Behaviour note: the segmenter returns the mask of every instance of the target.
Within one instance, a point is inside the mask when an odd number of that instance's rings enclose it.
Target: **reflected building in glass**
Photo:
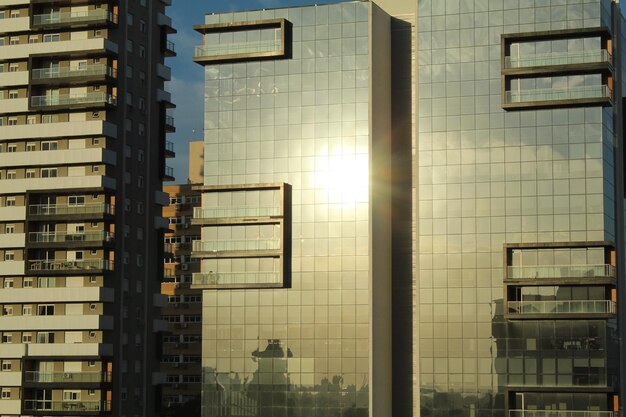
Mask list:
[[[202,226],[202,238],[193,255],[202,258],[202,272],[193,276],[194,287],[203,289],[203,416],[312,416],[617,417],[621,414],[623,362],[620,354],[623,329],[624,198],[622,26],[625,22],[618,4],[607,0],[381,0],[207,15],[204,24],[195,27],[203,36],[193,60],[205,66],[205,154],[203,204],[194,214],[194,222]]]

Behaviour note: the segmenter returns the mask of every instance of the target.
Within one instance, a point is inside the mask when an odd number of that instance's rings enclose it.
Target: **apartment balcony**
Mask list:
[[[117,77],[117,69],[104,65],[95,65],[81,68],[76,67],[60,68],[40,68],[31,70],[31,84],[35,85],[40,84],[50,85],[53,84],[87,82],[101,81],[106,82],[113,82]]]
[[[192,243],[192,249],[194,257],[207,258],[219,257],[230,258],[261,257],[276,257],[281,255],[281,241],[278,239],[259,239],[237,240],[222,240],[218,239],[213,241],[203,241],[197,240]]]
[[[79,415],[85,413],[99,414],[101,412],[106,412],[111,411],[111,403],[108,401],[61,401],[43,400],[25,399],[23,407],[25,411],[39,414],[49,412],[77,413]]]
[[[170,141],[165,141],[165,157],[167,158],[171,158],[175,157],[174,143]]]
[[[29,220],[41,220],[46,221],[50,220],[95,219],[109,218],[115,215],[115,206],[107,203],[100,203],[96,204],[72,205],[42,204],[28,205],[28,210]]]
[[[511,91],[505,91],[502,104],[504,109],[525,108],[533,108],[563,106],[604,105],[610,105],[611,103],[613,94],[608,85],[596,85],[592,86],[584,86],[565,88],[538,89]]]
[[[48,109],[69,108],[97,108],[111,106],[116,106],[117,102],[117,98],[109,93],[89,93],[85,94],[78,94],[76,95],[66,94],[55,96],[32,96],[30,103],[33,109]]]
[[[230,60],[235,60],[255,57],[258,58],[283,56],[286,53],[280,38],[270,40],[247,42],[238,42],[206,45],[199,45],[194,48],[194,61],[198,63],[209,63]]]
[[[27,86],[29,83],[29,71],[15,71],[13,72],[4,72],[0,73],[0,85],[5,87],[16,86]]]
[[[163,48],[163,52],[165,57],[174,57],[177,55],[175,49],[175,43],[171,41],[167,40],[164,45]]]
[[[192,224],[200,225],[215,224],[259,223],[266,223],[264,222],[274,223],[280,221],[282,218],[280,207],[261,207],[247,206],[245,207],[195,207],[193,211],[193,217]]]
[[[165,166],[165,172],[162,179],[164,180],[162,181],[174,181],[175,179],[174,175],[174,171],[173,167]]]
[[[505,281],[523,281],[524,285],[536,285],[559,284],[569,283],[592,284],[612,283],[615,278],[615,271],[613,266],[608,264],[586,265],[536,265],[514,266],[508,266]]]
[[[89,39],[79,39],[60,41],[36,43],[31,43],[0,46],[0,50],[4,60],[8,60],[23,59],[23,57],[31,55],[50,56],[60,55],[65,56],[79,53],[83,56],[88,55],[90,51],[101,53],[105,51],[117,54],[119,49],[117,44],[107,39],[101,38],[93,38]]]
[[[6,17],[0,20],[0,33],[25,32],[30,30],[30,21],[29,17]],[[2,6],[1,2],[0,6]]]
[[[29,247],[54,247],[58,246],[67,247],[92,247],[101,246],[113,242],[114,234],[107,231],[88,231],[86,232],[79,232],[70,233],[64,232],[31,232],[28,236]]]
[[[42,273],[53,274],[79,274],[84,273],[88,274],[108,272],[113,271],[114,265],[112,261],[100,259],[94,259],[90,260],[28,260],[28,272],[31,274],[38,274]]]
[[[599,63],[612,64],[612,54],[603,48],[602,50],[594,50],[570,52],[556,52],[541,54],[537,54],[521,56],[509,56],[505,57],[505,69],[516,68],[527,68],[553,66],[575,65],[582,64],[595,64]]]
[[[255,287],[260,288],[265,287],[270,288],[283,287],[283,282],[279,272],[211,272],[207,273],[194,273],[192,276],[192,288],[198,289],[207,288],[238,288]]]
[[[110,122],[99,120],[93,121],[65,122],[47,123],[28,125],[0,126],[0,140],[28,139],[36,137],[57,138],[62,138],[78,136],[91,136],[96,135],[117,138],[117,125]]]
[[[16,300],[20,300],[21,303],[75,303],[98,302],[111,303],[115,301],[115,294],[113,288],[99,287],[57,287],[53,288],[14,288],[10,291],[0,291],[0,303],[4,304],[8,304],[12,303]]]
[[[54,12],[50,13],[33,15],[32,20],[32,27],[35,29],[42,29],[83,27],[90,26],[94,26],[113,25],[118,23],[118,15],[112,12],[104,9],[92,9],[94,10],[66,12]]]
[[[24,371],[24,382],[30,386],[42,384],[53,384],[57,385],[62,384],[98,384],[111,382],[111,378],[112,376],[110,372],[50,372]]]
[[[614,413],[611,411],[587,410],[573,411],[575,410],[509,410],[509,417],[613,417]]]
[[[507,301],[508,313],[508,318],[512,319],[517,318],[521,319],[526,318],[531,318],[535,319],[540,318],[610,318],[616,314],[616,302],[608,300],[552,300],[548,301],[526,300],[521,301]]]
[[[166,132],[172,133],[176,131],[175,125],[174,122],[174,118],[171,116],[166,116],[165,119],[165,128]]]
[[[8,98],[0,99],[0,112],[6,115],[16,113],[24,113],[28,111],[28,98],[24,97],[25,98]]]

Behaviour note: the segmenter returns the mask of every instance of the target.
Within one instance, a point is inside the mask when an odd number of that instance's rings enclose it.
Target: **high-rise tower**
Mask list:
[[[166,38],[173,30],[164,10],[171,1],[136,1],[4,0],[0,2],[0,283],[0,334],[1,387],[0,414],[7,416],[74,415],[154,416],[155,405],[155,332],[164,328],[158,318],[158,306],[163,304],[158,296],[162,264],[162,230],[168,227],[161,215],[161,207],[168,204],[168,196],[161,191],[162,180],[173,176],[164,159],[174,153],[164,137],[173,126],[166,110],[173,106],[163,84],[171,76],[163,58],[174,55],[174,47]]]

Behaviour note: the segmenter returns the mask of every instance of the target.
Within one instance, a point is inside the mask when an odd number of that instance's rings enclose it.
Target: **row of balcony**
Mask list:
[[[41,68],[32,70],[32,80],[49,80],[69,78],[88,77],[107,76],[115,78],[117,77],[117,69],[111,67],[106,65],[92,65],[94,66],[59,68]]]
[[[282,51],[282,44],[279,38],[274,40],[257,41],[247,42],[239,42],[220,44],[205,45],[195,46],[194,58],[207,58],[233,55],[248,54],[258,54],[278,52]]]
[[[104,22],[118,24],[118,15],[110,11],[103,9],[92,9],[94,10],[65,12],[54,12],[43,14],[39,14],[33,15],[32,22],[33,27],[46,26],[52,25],[57,26],[66,24],[70,25],[77,24],[84,24],[100,22]]]
[[[552,101],[587,99],[606,99],[608,100],[612,98],[612,92],[608,85],[593,85],[591,86],[584,86],[564,88],[536,89],[510,91],[506,91],[505,98],[505,104],[525,103],[529,102]]]
[[[100,259],[66,260],[47,260],[41,259],[43,260],[28,260],[28,267],[30,271],[45,272],[62,272],[98,270],[109,271],[113,271],[114,265],[112,261]]]
[[[192,276],[192,284],[199,286],[209,286],[214,285],[219,286],[242,285],[260,285],[268,284],[275,285],[283,283],[279,272],[210,272],[208,273],[194,273]]]
[[[39,383],[92,383],[111,382],[112,374],[109,372],[50,372],[28,371],[24,371],[24,378],[26,382]]]
[[[577,64],[600,63],[612,63],[612,54],[603,48],[602,50],[594,50],[567,52],[555,52],[539,54],[529,54],[522,56],[505,56],[505,68],[521,68]]]
[[[95,204],[73,205],[49,204],[43,204],[29,205],[28,211],[30,216],[48,216],[71,215],[102,214],[115,215],[115,209],[114,205],[103,203],[97,203]]]
[[[607,264],[594,265],[588,264],[583,265],[540,265],[518,266],[507,266],[508,279],[543,279],[566,278],[582,278],[605,277],[615,277],[614,266]]]
[[[281,215],[279,207],[261,207],[252,206],[248,207],[195,207],[193,213],[194,219],[210,219],[223,218],[246,217],[262,217],[279,216]]]
[[[203,241],[197,240],[192,242],[192,252],[209,252],[232,251],[252,251],[275,250],[280,249],[280,239],[230,240],[221,240],[210,241]]]
[[[33,96],[31,98],[31,105],[33,108],[50,107],[61,106],[84,105],[96,104],[117,105],[117,97],[111,94],[102,92],[95,92],[97,93],[75,94],[63,94],[55,95]]]
[[[42,400],[26,399],[24,402],[24,411],[40,411],[63,412],[86,412],[111,411],[111,401],[64,401]]]
[[[33,232],[29,233],[29,242],[34,243],[61,243],[84,242],[109,242],[113,240],[114,234],[107,231],[88,231],[84,232],[74,232],[70,233],[64,232]]]
[[[524,300],[522,301],[507,301],[508,313],[516,315],[539,314],[616,314],[616,302],[608,300],[552,300],[548,301]]]
[[[611,411],[589,410],[509,410],[509,417],[613,417],[614,413]]]

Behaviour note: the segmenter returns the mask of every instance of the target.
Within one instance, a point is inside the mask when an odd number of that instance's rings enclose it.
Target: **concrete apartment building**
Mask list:
[[[170,79],[170,71],[163,59],[174,54],[174,45],[166,39],[174,30],[164,10],[171,0],[147,1],[0,0],[0,306],[0,415],[5,416],[153,416],[160,402],[158,364],[154,350],[158,331],[166,330],[158,309],[164,304],[160,291],[161,264],[163,231],[169,226],[160,213],[169,203],[168,196],[161,191],[163,179],[173,179],[164,159],[174,154],[165,134],[174,127],[166,109],[174,107],[163,83]]]
[[[161,390],[162,406],[165,415],[177,413],[185,403],[189,403],[187,407],[199,406],[201,383],[201,354],[202,312],[201,303],[202,291],[191,288],[192,276],[201,270],[198,260],[192,257],[192,247],[200,238],[200,227],[192,224],[193,210],[201,204],[201,193],[193,188],[199,183],[182,184],[166,185],[163,189],[169,196],[170,204],[163,209],[163,216],[169,220],[171,230],[164,235],[164,279],[161,285],[161,293],[167,297],[168,302],[161,312],[161,318],[168,323],[168,332],[163,335],[160,348],[161,360],[160,370],[166,381]],[[189,155],[189,181],[194,177],[193,172],[200,172],[202,153],[195,149],[200,142],[191,142]]]
[[[624,353],[624,178],[623,101],[624,17],[617,1],[604,0],[380,0],[206,15],[204,24],[195,27],[203,39],[194,60],[205,67],[205,154],[202,208],[194,210],[194,223],[202,227],[201,246],[192,253],[202,259],[201,273],[194,275],[192,287],[203,289],[203,416],[314,416],[617,417],[623,415],[625,365]]]

